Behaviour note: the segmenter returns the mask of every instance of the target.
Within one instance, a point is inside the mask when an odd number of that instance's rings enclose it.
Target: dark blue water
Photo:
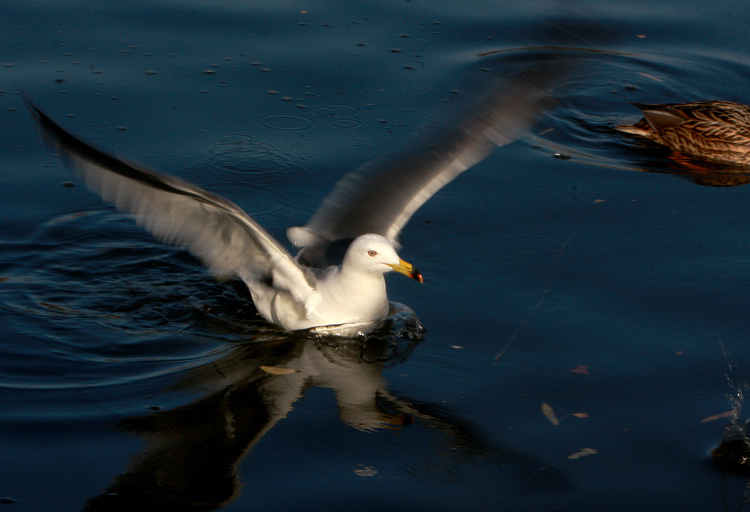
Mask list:
[[[750,241],[747,176],[680,169],[664,151],[626,137],[611,128],[639,117],[630,104],[725,99],[750,103],[749,14],[742,2],[691,2],[607,2],[570,8],[546,2],[318,2],[87,2],[3,2],[0,137],[0,496],[16,501],[7,510],[339,510],[741,510],[746,480],[713,467],[709,451],[719,443],[728,418],[700,421],[736,408],[750,376],[747,322]],[[22,88],[67,129],[109,152],[182,177],[233,200],[275,235],[306,220],[341,175],[423,129],[440,127],[443,99],[457,97],[460,78],[473,69],[522,62],[531,47],[555,44],[569,26],[564,44],[582,49],[575,70],[551,88],[557,100],[523,139],[500,149],[433,197],[403,230],[401,254],[424,272],[425,284],[389,277],[389,297],[414,309],[428,330],[421,341],[389,335],[358,344],[284,335],[259,323],[241,288],[216,281],[187,253],[162,245],[89,192],[40,141],[18,92]],[[304,370],[282,375],[269,374],[268,367]],[[556,413],[557,425],[542,411],[544,403]]]

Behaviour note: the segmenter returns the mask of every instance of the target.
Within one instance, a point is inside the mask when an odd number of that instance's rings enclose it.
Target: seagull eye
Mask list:
[[[367,253],[370,257],[374,257],[378,254],[377,251],[373,250],[368,250]]]

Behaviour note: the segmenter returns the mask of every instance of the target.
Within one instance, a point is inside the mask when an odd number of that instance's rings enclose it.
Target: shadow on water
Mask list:
[[[357,339],[263,330],[250,342],[240,343],[229,353],[217,360],[191,370],[167,391],[204,390],[205,396],[187,405],[124,419],[117,427],[147,439],[146,451],[133,455],[126,471],[116,477],[105,491],[87,502],[84,511],[129,511],[144,507],[166,511],[200,511],[221,508],[238,497],[243,484],[247,493],[263,493],[264,489],[252,488],[252,479],[244,475],[241,483],[237,473],[240,462],[273,427],[292,412],[294,404],[313,387],[329,388],[335,392],[340,420],[351,427],[370,434],[380,430],[397,434],[403,429],[420,429],[438,436],[440,442],[432,443],[424,460],[415,462],[412,449],[403,463],[406,472],[431,478],[455,478],[467,463],[479,464],[495,478],[493,468],[505,468],[503,488],[536,494],[571,492],[575,488],[563,472],[512,448],[490,441],[483,432],[440,406],[408,399],[388,390],[382,375],[383,369],[400,364],[410,356],[420,342],[422,329],[411,310],[394,302],[392,315],[373,334]]]

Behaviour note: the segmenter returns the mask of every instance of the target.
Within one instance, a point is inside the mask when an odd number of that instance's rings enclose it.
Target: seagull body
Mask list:
[[[413,266],[399,258],[391,242],[381,235],[365,234],[354,240],[349,247],[341,265],[333,265],[320,269],[310,267],[306,269],[307,281],[315,284],[302,295],[304,302],[299,300],[292,291],[276,288],[272,283],[243,278],[249,289],[254,302],[260,314],[265,318],[289,330],[303,329],[311,327],[365,322],[385,318],[390,310],[384,278],[384,272],[395,270],[421,282],[423,278]]]
[[[279,242],[235,204],[180,178],[161,174],[107,154],[66,132],[26,96],[27,106],[39,124],[43,138],[54,145],[70,166],[82,176],[89,188],[121,210],[130,213],[138,223],[161,240],[188,248],[217,277],[243,279],[261,316],[287,330],[383,320],[390,310],[383,274],[394,270],[422,282],[421,274],[396,254],[398,235],[413,213],[443,186],[488,155],[496,147],[513,142],[530,126],[547,94],[543,87],[559,74],[554,67],[533,75],[525,69],[512,79],[506,79],[501,95],[493,86],[472,92],[472,106],[454,122],[442,126],[442,135],[431,140],[417,139],[403,150],[368,163],[342,178],[305,226],[289,228],[286,235],[300,251],[295,258]],[[327,258],[328,247],[340,241],[351,241],[340,265],[329,265]]]
[[[621,131],[643,137],[686,155],[705,160],[731,164],[750,165],[750,107],[735,102],[714,100],[677,104],[660,104],[652,105],[633,103],[644,114],[644,118],[635,124],[615,127]]]

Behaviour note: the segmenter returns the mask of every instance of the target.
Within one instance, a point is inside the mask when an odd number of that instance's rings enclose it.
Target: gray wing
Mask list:
[[[287,234],[292,244],[304,248],[297,257],[316,266],[323,264],[323,256],[328,246],[337,240],[354,238],[365,233],[381,234],[396,243],[400,232],[416,210],[439,190],[465,170],[480,162],[496,148],[514,142],[533,124],[541,106],[548,97],[545,87],[563,70],[563,66],[555,62],[548,62],[532,73],[526,70],[504,80],[499,88],[497,82],[487,85],[489,76],[480,81],[475,74],[461,90],[465,103],[451,113],[455,120],[444,123],[437,136],[416,138],[399,151],[367,163],[342,178],[306,225],[289,229]]]
[[[46,140],[59,148],[63,156],[77,172],[81,174],[89,188],[101,195],[103,199],[114,203],[117,208],[133,215],[137,222],[161,240],[188,248],[216,275],[221,278],[238,277],[248,280],[272,279],[274,287],[288,290],[303,303],[312,288],[306,277],[304,270],[279,243],[235,204],[176,177],[158,174],[120,160],[89,146],[64,130],[26,98],[26,102],[32,115],[36,118]]]

